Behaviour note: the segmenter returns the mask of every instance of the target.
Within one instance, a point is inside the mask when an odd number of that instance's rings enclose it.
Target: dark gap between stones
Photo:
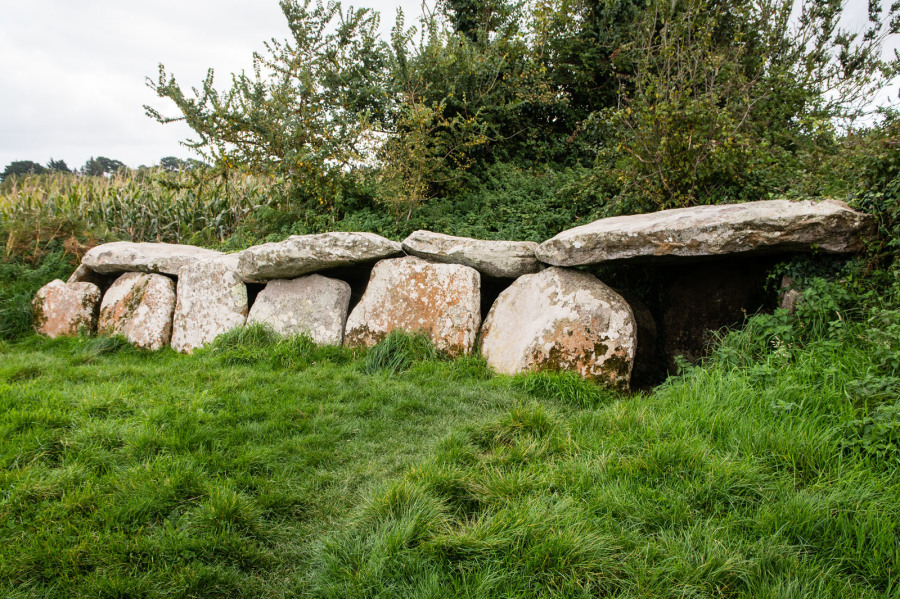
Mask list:
[[[264,283],[246,283],[247,294],[248,300],[248,312],[253,306],[260,292],[265,288],[266,284]]]
[[[95,279],[92,281],[97,285],[101,292],[101,298],[103,297],[112,285],[119,277],[126,273],[114,273],[112,274],[97,274]]]
[[[365,291],[375,264],[368,264],[334,268],[321,271],[317,273],[325,277],[337,279],[345,281],[350,285],[351,293],[348,311],[348,315],[353,311],[360,301]]]
[[[481,273],[480,302],[480,306],[481,318],[482,324],[487,317],[491,307],[502,292],[514,283],[516,279],[502,278],[498,278],[487,276]]]
[[[586,269],[619,293],[630,303],[638,325],[638,344],[632,378],[632,389],[647,389],[663,382],[668,375],[677,373],[676,356],[681,355],[693,364],[708,355],[717,331],[741,326],[747,317],[762,311],[771,313],[777,305],[777,293],[767,285],[768,274],[775,265],[787,257],[782,255],[763,256],[694,258],[660,264],[622,264]]]

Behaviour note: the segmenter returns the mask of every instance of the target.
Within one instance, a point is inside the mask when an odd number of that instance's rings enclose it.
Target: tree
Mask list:
[[[41,174],[47,171],[43,166],[36,162],[28,160],[24,161],[14,161],[7,165],[2,173],[0,173],[0,181],[11,175],[20,176],[30,174]]]
[[[292,40],[267,42],[265,55],[254,54],[253,74],[232,74],[230,89],[221,92],[215,88],[212,69],[192,98],[185,94],[172,76],[160,65],[158,80],[147,83],[160,97],[173,101],[182,115],[171,118],[146,105],[147,114],[162,123],[185,121],[198,136],[184,144],[198,151],[204,159],[225,168],[242,167],[258,172],[275,173],[303,180],[310,199],[330,208],[333,180],[345,169],[364,160],[372,144],[371,123],[384,118],[388,98],[385,94],[387,45],[378,39],[378,15],[367,9],[344,11],[338,2],[326,4],[283,0],[280,5],[291,30]]]
[[[378,200],[389,207],[397,219],[404,216],[407,221],[415,209],[436,194],[436,187],[453,182],[468,166],[465,162],[470,148],[486,142],[477,119],[466,119],[459,116],[448,118],[444,115],[445,105],[439,104],[428,106],[418,102],[413,91],[410,97],[396,123],[396,132],[381,145],[377,153],[380,166],[380,184],[375,196]]]
[[[655,2],[643,16],[621,53],[633,73],[623,80],[616,109],[594,114],[603,159],[597,168],[614,174],[622,183],[622,197],[641,198],[627,210],[652,210],[703,203],[755,199],[788,183],[784,177],[800,159],[831,144],[867,110],[866,102],[899,71],[900,59],[882,60],[880,48],[888,35],[898,32],[900,3],[885,18],[873,8],[868,29],[857,36],[838,28],[844,5],[832,0],[685,0],[681,2]]]
[[[47,169],[52,172],[57,172],[70,173],[72,172],[64,160],[54,160],[52,157],[47,164]]]
[[[871,4],[869,29],[856,36],[837,27],[844,9],[839,0],[796,0],[767,0],[442,0],[439,11],[421,22],[421,31],[403,29],[402,14],[388,44],[377,38],[377,15],[366,9],[344,11],[339,3],[285,0],[280,3],[291,30],[291,40],[267,44],[266,55],[255,55],[253,74],[232,75],[230,87],[220,92],[213,84],[213,71],[192,95],[186,94],[161,64],[157,81],[147,81],[160,97],[174,102],[181,115],[171,118],[148,106],[147,113],[163,123],[184,120],[197,134],[187,145],[221,168],[239,168],[282,175],[311,205],[333,210],[346,173],[361,165],[374,168],[380,188],[374,194],[401,216],[431,197],[458,193],[464,180],[473,186],[488,178],[490,164],[508,163],[521,168],[592,169],[590,185],[602,178],[604,197],[633,198],[629,211],[707,202],[749,199],[777,188],[785,173],[810,149],[830,144],[862,113],[858,104],[897,73],[900,60],[881,60],[882,41],[900,28],[900,1],[883,15],[876,0]]]
[[[441,0],[440,8],[451,24],[454,31],[458,32],[473,42],[489,43],[492,35],[499,33],[507,37],[518,28],[517,17],[518,10],[514,4],[503,0]]]
[[[101,176],[109,174],[114,174],[120,170],[128,167],[119,160],[112,159],[102,156],[89,158],[83,166],[81,170],[83,174],[93,176]]]
[[[159,167],[164,171],[169,172],[178,172],[190,169],[190,164],[187,162],[173,156],[162,157],[159,163]]]

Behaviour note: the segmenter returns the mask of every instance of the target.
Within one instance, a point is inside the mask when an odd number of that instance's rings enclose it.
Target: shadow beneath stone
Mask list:
[[[351,293],[348,311],[348,314],[351,313],[360,301],[364,293],[369,282],[372,271],[376,263],[369,264],[334,268],[320,271],[316,274],[326,277],[342,280],[348,283],[351,288]]]
[[[481,319],[483,323],[494,303],[501,293],[515,282],[516,279],[496,278],[487,276],[482,273],[481,276],[480,302]]]
[[[248,311],[252,308],[255,301],[260,292],[265,288],[266,284],[264,283],[245,283],[247,291],[248,301]]]
[[[674,261],[661,265],[644,264],[611,266],[590,269],[600,280],[617,290],[631,304],[638,326],[638,348],[632,375],[632,389],[645,389],[663,382],[667,376],[678,372],[676,357],[681,355],[692,364],[708,355],[717,331],[741,326],[747,317],[761,311],[773,311],[777,304],[776,291],[767,288],[768,273],[785,256],[755,256],[751,257],[722,257]]]

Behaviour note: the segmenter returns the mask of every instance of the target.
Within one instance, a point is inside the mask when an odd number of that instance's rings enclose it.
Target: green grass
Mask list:
[[[414,337],[396,336],[370,353],[314,346],[305,338],[279,340],[262,328],[244,329],[193,356],[140,352],[114,339],[46,340],[29,337],[0,347],[0,597],[900,597],[900,459],[896,400],[900,317],[884,306],[847,308],[833,292],[810,296],[799,321],[780,316],[754,318],[745,330],[729,335],[709,363],[670,380],[651,394],[621,396],[564,374],[493,377],[480,359],[444,360]]]
[[[213,349],[188,358],[166,350],[152,355],[106,339],[48,341],[32,338],[0,350],[0,597],[138,596],[289,596],[302,591],[315,540],[330,530],[370,487],[391,479],[422,459],[446,431],[499,413],[516,402],[510,390],[487,380],[483,363],[441,362],[413,365],[404,375],[365,374],[364,359],[348,351],[315,347],[303,338],[274,343],[261,329],[249,329],[225,339]]]
[[[51,280],[59,278],[65,281],[74,269],[69,258],[61,250],[53,252],[44,258],[36,267],[20,261],[7,261],[0,259],[0,339],[13,339],[29,333],[32,328],[32,315],[31,302],[38,289]]]
[[[523,403],[490,422],[471,425],[446,437],[432,456],[368,498],[349,519],[348,525],[324,541],[317,555],[311,583],[317,594],[334,597],[409,596],[434,597],[688,597],[879,597],[900,595],[900,475],[897,456],[886,460],[882,453],[845,449],[848,426],[862,409],[853,389],[877,378],[872,345],[861,340],[862,327],[798,348],[769,351],[750,367],[733,365],[733,355],[752,356],[774,328],[766,318],[730,337],[717,360],[670,381],[649,396],[621,397],[586,409],[551,392]],[[560,387],[554,377],[544,377],[542,388]]]

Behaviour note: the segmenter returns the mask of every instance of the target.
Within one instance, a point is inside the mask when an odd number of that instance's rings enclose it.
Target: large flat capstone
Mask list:
[[[247,288],[238,273],[227,265],[215,260],[198,260],[184,267],[178,274],[177,298],[173,321],[171,345],[177,351],[190,353],[195,349],[211,342],[220,335],[245,324],[248,312],[248,297]]]
[[[40,334],[53,338],[61,336],[71,336],[92,334],[96,326],[98,308],[101,297],[101,289],[92,283],[82,282],[65,283],[57,279],[38,290],[32,302],[32,307],[35,330]]]
[[[320,234],[292,236],[280,242],[269,243],[251,247],[239,253],[238,269],[244,280],[264,280],[296,277],[331,268],[342,267],[371,262],[403,253],[402,246],[398,243],[372,233],[342,232],[332,232]]]
[[[866,238],[875,231],[872,216],[852,210],[846,203],[834,200],[808,201],[769,200],[738,204],[702,206],[667,210],[649,214],[607,218],[562,232],[539,246],[535,255],[543,262],[558,266],[575,266],[637,259],[652,260],[681,257],[696,257],[735,254],[758,254],[784,252],[808,252],[817,250],[830,253],[848,253],[860,251]]]
[[[170,343],[176,296],[174,280],[159,274],[133,272],[123,274],[110,286],[102,300],[97,328],[100,335],[121,335],[128,339],[131,344],[137,347],[150,350],[156,350],[166,346]]]
[[[368,286],[361,300],[348,317],[344,343],[351,346],[372,346],[384,339],[392,330],[399,329],[411,332],[422,332],[429,336],[438,349],[456,355],[472,353],[480,323],[480,274],[475,269],[461,265],[429,263],[414,256],[380,261],[373,269]]]
[[[402,242],[403,249],[410,254],[435,262],[458,264],[469,266],[488,276],[498,278],[516,278],[523,275],[538,272],[542,266],[534,256],[538,243],[523,241],[495,241],[453,236],[420,230],[414,232]]]
[[[160,243],[113,242],[94,247],[85,254],[81,263],[95,272],[103,274],[126,272],[138,272],[159,273],[177,276],[181,268],[199,259],[207,259],[223,256],[222,252],[187,245]]]
[[[300,278],[275,280],[270,281],[258,295],[249,313],[248,324],[261,323],[269,326],[280,335],[308,334],[317,344],[328,345],[342,345],[344,330],[351,293],[351,286],[343,281],[314,274]]]
[[[485,320],[481,336],[481,352],[488,363],[499,373],[512,374],[530,371],[574,371],[583,377],[621,388],[628,388],[637,345],[637,326],[631,309],[624,299],[592,275],[580,271],[554,267],[535,274],[520,277],[498,297]]]

